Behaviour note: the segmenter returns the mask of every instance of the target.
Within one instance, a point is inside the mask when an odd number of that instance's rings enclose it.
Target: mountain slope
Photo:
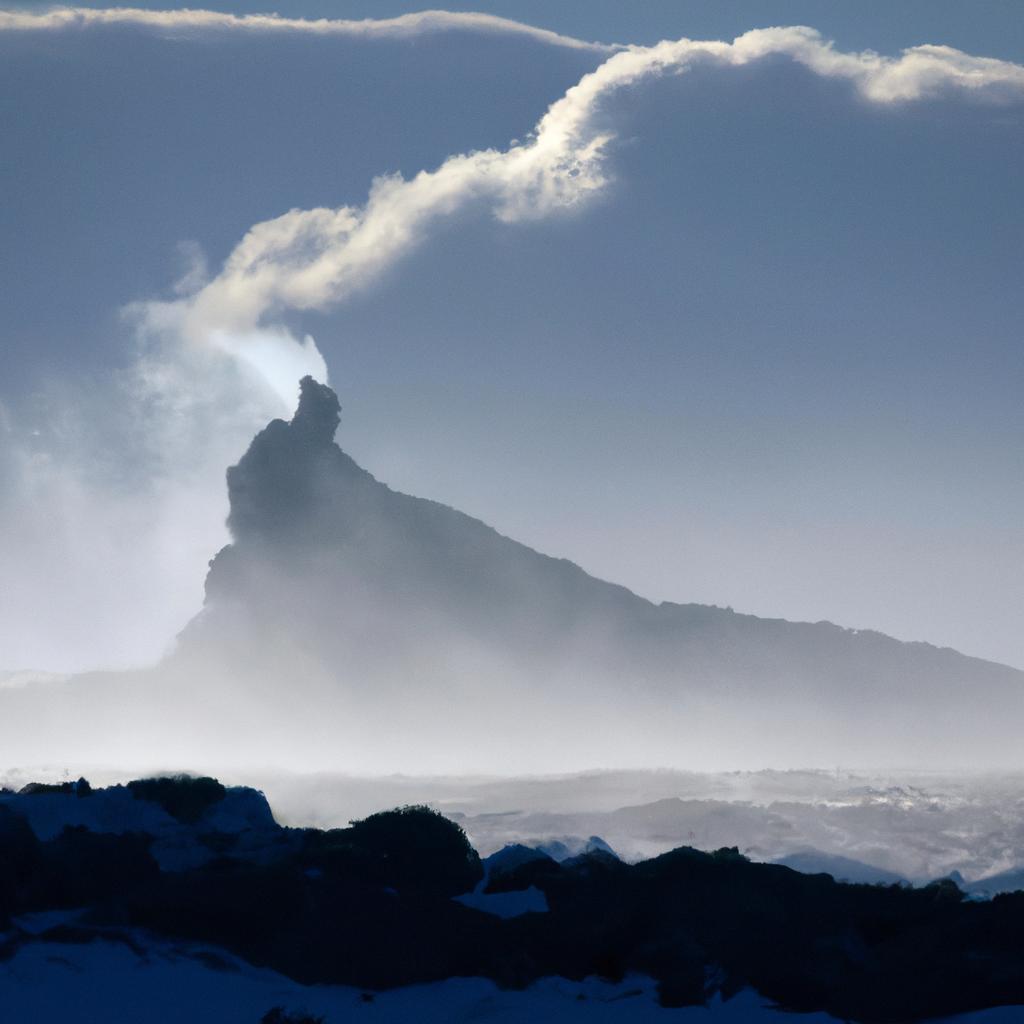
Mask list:
[[[513,773],[662,765],[705,769],[854,764],[876,767],[1019,767],[1019,732],[1024,720],[1024,673],[943,649],[835,626],[758,618],[715,607],[649,602],[624,588],[593,578],[573,563],[541,554],[442,504],[394,492],[356,464],[334,442],[340,407],[333,391],[306,377],[293,421],[269,423],[227,475],[232,542],[211,561],[204,608],[183,633],[175,653],[150,672],[85,677],[0,691],[0,738],[10,759],[169,765],[216,770],[235,765],[384,772]]]
[[[596,579],[566,560],[547,557],[444,505],[394,492],[361,468],[332,442],[339,420],[339,401],[330,389],[306,378],[294,420],[271,422],[228,475],[233,542],[211,562],[205,610],[184,634],[178,658],[261,676],[279,674],[297,666],[350,694],[350,706],[373,719],[381,700],[409,710],[408,721],[441,726],[437,713],[475,734],[514,725],[522,735],[546,733],[540,722],[554,720],[567,750],[591,727],[602,730],[624,762],[655,755],[663,764],[688,751],[723,762],[752,752],[774,762],[847,760],[968,764],[992,754],[991,738],[1022,722],[1024,673],[925,644],[903,643],[878,633],[758,618],[715,607],[652,603],[621,587]]]

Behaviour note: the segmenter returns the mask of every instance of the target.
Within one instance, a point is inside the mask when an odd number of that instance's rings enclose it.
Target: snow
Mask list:
[[[471,908],[495,915],[502,918],[510,918],[533,912],[547,912],[549,908],[545,894],[534,885],[526,889],[508,892],[486,893],[479,887],[473,892],[455,898],[457,902]]]
[[[112,786],[81,797],[73,793],[6,794],[0,797],[0,802],[27,820],[39,840],[47,841],[59,835],[66,826],[84,826],[94,832],[119,834],[137,832],[160,836],[192,832],[193,828],[180,823],[154,801],[137,798],[126,786]],[[244,787],[232,787],[227,790],[224,797],[208,809],[198,824],[203,830],[236,834],[250,830],[269,830],[277,828],[265,797],[258,791]]]
[[[246,787],[229,787],[226,792],[224,799],[213,805],[203,817],[203,824],[207,829],[233,834],[253,830],[277,829],[277,825],[265,796],[257,790]]]
[[[324,1016],[325,1024],[455,1024],[477,1020],[504,1024],[575,1024],[743,1024],[761,1021],[774,1024],[837,1024],[836,1019],[824,1013],[794,1014],[777,1011],[750,989],[723,1003],[717,996],[709,1006],[666,1010],[657,1004],[655,983],[647,977],[632,975],[617,985],[591,978],[579,983],[550,977],[523,991],[503,991],[485,979],[463,978],[375,993],[346,986],[302,986],[271,970],[256,968],[215,947],[164,941],[140,932],[79,944],[44,942],[23,935],[26,940],[9,960],[0,964],[0,1004],[3,1020],[41,1024],[108,1024],[116,1020],[138,1024],[256,1024],[272,1006]],[[1021,1008],[1007,1007],[947,1019],[950,1024],[1016,1024],[1024,1018]],[[34,921],[18,923],[42,927],[45,915],[33,915]]]
[[[548,912],[546,895],[534,885],[523,890],[495,893],[486,893],[492,874],[510,870],[534,861],[547,859],[547,855],[535,849],[512,843],[482,861],[484,872],[483,877],[472,892],[455,897],[456,901],[468,907],[504,918],[510,918],[533,912]]]
[[[50,1024],[108,1024],[113,1020],[139,1024],[256,1024],[273,1005],[324,1016],[327,1024],[356,1021],[368,1024],[451,1024],[463,1021],[526,1022],[604,1022],[677,1024],[737,1024],[744,1021],[786,1021],[790,1017],[765,1008],[754,993],[744,993],[727,1003],[716,1002],[710,1009],[665,1010],[657,1005],[654,983],[648,978],[633,976],[616,985],[592,979],[577,983],[555,978],[545,979],[525,991],[501,991],[489,980],[465,978],[371,994],[346,986],[301,986],[269,970],[254,968],[210,947],[149,943],[149,955],[141,956],[126,943],[101,940],[81,945],[30,942],[0,967],[0,998],[5,1020]],[[791,1017],[802,1024],[832,1024],[834,1018],[815,1014]]]
[[[93,832],[111,834],[144,833],[155,837],[150,851],[163,871],[183,871],[199,867],[213,859],[214,852],[200,841],[200,834],[216,832],[238,836],[232,855],[264,864],[287,852],[290,840],[287,833],[279,828],[262,793],[246,787],[229,787],[223,799],[210,807],[195,825],[183,824],[170,815],[157,802],[138,798],[125,786],[112,786],[81,797],[73,793],[6,794],[0,797],[0,803],[27,820],[34,834],[42,841],[48,841],[59,835],[65,827],[84,826]]]
[[[48,841],[59,835],[66,826],[84,826],[93,832],[122,834],[128,832],[140,832],[157,836],[181,828],[180,824],[157,804],[146,800],[137,800],[127,788],[118,786],[94,792],[86,797],[61,793],[42,793],[30,795],[13,795],[0,797],[0,802],[27,820],[35,835],[42,841]]]

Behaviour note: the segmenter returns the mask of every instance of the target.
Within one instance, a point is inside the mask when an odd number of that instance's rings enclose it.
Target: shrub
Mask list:
[[[460,826],[427,806],[413,805],[377,813],[354,823],[345,832],[345,838],[360,852],[369,856],[376,867],[381,881],[400,889],[404,886],[437,890],[447,895],[454,895],[471,890],[483,875],[479,857]]]
[[[185,824],[193,824],[200,820],[208,809],[224,798],[226,792],[225,787],[214,778],[179,775],[131,781],[127,786],[136,799],[148,800],[158,804],[170,815]]]
[[[19,790],[19,795],[38,795],[58,793],[68,795],[72,794],[82,797],[91,796],[93,791],[88,781],[83,777],[74,782],[50,783],[29,783]]]

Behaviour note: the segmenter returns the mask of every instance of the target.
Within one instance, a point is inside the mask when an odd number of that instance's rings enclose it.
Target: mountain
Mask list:
[[[991,898],[1002,893],[1015,892],[1024,890],[1024,867],[1017,867],[976,880],[963,886],[966,892],[976,897]]]
[[[708,768],[777,767],[846,763],[880,766],[1015,767],[1024,708],[1024,673],[921,643],[903,643],[878,633],[756,617],[696,604],[655,603],[501,535],[483,523],[439,503],[395,492],[358,465],[334,443],[341,408],[333,390],[306,377],[292,421],[271,421],[227,475],[232,540],[210,563],[204,608],[183,633],[173,654],[153,670],[0,690],[0,737],[12,757],[105,760],[115,755],[130,764],[174,763],[208,769],[233,764],[412,772],[522,772],[661,765]]]
[[[355,463],[333,442],[341,411],[334,391],[306,377],[293,421],[274,421],[260,433],[228,476],[232,541],[210,564],[205,609],[183,634],[177,659],[259,678],[304,675],[318,693],[344,690],[346,708],[383,727],[481,735],[507,749],[501,737],[512,733],[539,753],[580,752],[584,763],[630,762],[815,763],[855,762],[971,764],[1010,754],[993,747],[995,736],[1011,736],[1024,719],[1024,673],[921,643],[903,643],[878,633],[748,616],[717,607],[648,601],[624,588],[595,578],[570,562],[538,553],[453,508],[393,491]]]
[[[907,880],[893,872],[843,856],[825,853],[817,850],[810,849],[799,851],[776,860],[775,863],[805,874],[828,874],[837,881],[850,883],[891,885],[898,884],[910,884]]]

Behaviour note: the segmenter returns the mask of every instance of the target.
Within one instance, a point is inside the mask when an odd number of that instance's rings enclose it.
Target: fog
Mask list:
[[[133,673],[95,673],[61,681],[20,679],[0,691],[0,737],[10,763],[115,761],[144,771],[160,761],[202,770],[281,768],[304,772],[509,773],[662,766],[695,770],[786,768],[842,763],[888,768],[1020,768],[1016,735],[1024,700],[1021,672],[942,649],[830,625],[759,619],[716,607],[651,603],[622,587],[593,578],[570,562],[540,554],[454,509],[391,490],[354,462],[334,441],[340,415],[336,393],[307,375],[294,417],[269,422],[227,474],[231,540],[210,563],[204,606],[159,665]]]
[[[484,857],[512,842],[578,854],[595,835],[627,861],[649,858],[683,845],[708,850],[735,846],[753,860],[788,863],[798,870],[829,873],[852,881],[924,883],[957,872],[965,890],[985,897],[1024,885],[1024,814],[1020,773],[877,771],[839,767],[826,770],[691,772],[672,770],[596,771],[518,776],[307,773],[254,767],[243,770],[224,767],[217,773],[224,783],[257,787],[265,793],[278,823],[292,827],[338,828],[384,808],[418,804],[430,805],[459,823]],[[50,763],[0,771],[0,786],[17,789],[31,781],[59,781],[83,771],[94,785],[112,785],[134,778],[132,770],[100,763]],[[155,762],[159,770],[177,770],[176,763]]]
[[[1024,810],[1019,799],[1021,776],[904,771],[885,774],[840,767],[827,770],[704,773],[671,771],[610,771],[514,778],[303,775],[267,774],[258,779],[282,822],[336,827],[377,807],[425,802],[456,818],[485,855],[512,841],[532,845],[559,840],[576,850],[596,834],[627,860],[643,859],[682,845],[710,850],[735,845],[754,860],[773,861],[802,853],[804,869],[826,871],[851,870],[851,866],[829,859],[844,857],[876,871],[863,880],[925,882],[957,871],[979,891],[989,892],[1001,882],[983,880],[1020,868],[1024,860]]]
[[[284,399],[282,381],[310,371],[326,380],[325,365],[312,344],[286,347],[272,335],[248,344],[243,355],[187,346],[179,337],[139,334],[137,356],[121,375],[51,385],[45,393],[0,412],[0,561],[5,573],[0,595],[0,661],[5,669],[83,670],[147,664],[157,661],[202,603],[202,582],[208,560],[226,540],[224,470],[243,451],[254,431],[271,417],[294,409],[294,385]]]

